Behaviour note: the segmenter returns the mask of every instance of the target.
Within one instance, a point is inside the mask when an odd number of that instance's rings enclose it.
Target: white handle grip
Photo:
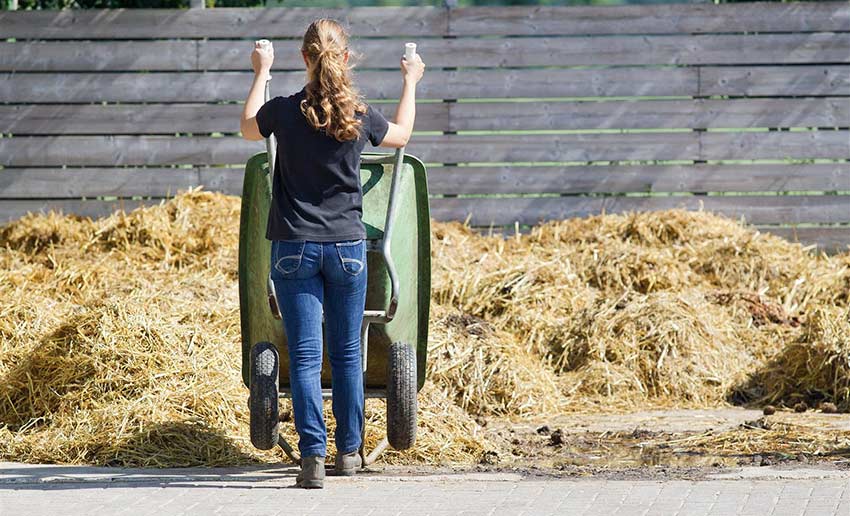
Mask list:
[[[273,50],[273,46],[271,41],[266,39],[261,39],[256,41],[261,47],[267,50]],[[270,94],[268,90],[268,82],[267,83],[265,97],[266,95],[266,102],[270,98]],[[271,76],[269,75],[268,81],[271,81]]]
[[[405,45],[405,52],[404,56],[405,60],[409,61],[413,61],[414,57],[416,53],[416,43],[411,42],[407,42]]]

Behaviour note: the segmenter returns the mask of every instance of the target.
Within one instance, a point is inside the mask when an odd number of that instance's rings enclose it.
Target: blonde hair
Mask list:
[[[357,140],[360,136],[362,121],[355,117],[355,113],[365,113],[367,108],[363,98],[353,84],[351,70],[354,66],[348,66],[344,60],[344,53],[349,50],[349,61],[353,54],[348,47],[349,35],[339,22],[328,18],[321,18],[313,21],[304,34],[301,50],[306,53],[308,63],[307,67],[308,83],[305,87],[306,98],[301,101],[300,108],[310,125],[317,130],[323,130],[328,135],[340,141]]]

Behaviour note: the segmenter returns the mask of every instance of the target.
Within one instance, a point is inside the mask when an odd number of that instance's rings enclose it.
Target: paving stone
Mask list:
[[[850,477],[835,479],[718,480],[696,481],[613,481],[578,479],[527,479],[486,474],[421,477],[357,476],[350,478],[327,478],[324,490],[292,489],[292,478],[280,477],[251,481],[231,475],[217,481],[200,474],[196,477],[151,482],[86,480],[82,478],[47,483],[33,474],[33,481],[19,482],[0,481],[0,514],[38,516],[114,515],[121,514],[164,516],[178,515],[259,516],[327,514],[385,516],[396,515],[541,516],[562,514],[596,516],[673,516],[793,516],[850,515]]]

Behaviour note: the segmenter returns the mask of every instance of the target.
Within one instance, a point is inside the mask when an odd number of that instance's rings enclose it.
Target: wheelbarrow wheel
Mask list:
[[[249,399],[250,415],[250,438],[253,445],[258,449],[267,450],[273,448],[278,442],[279,407],[278,400],[279,355],[275,346],[268,342],[259,342],[252,347],[250,357],[250,395]]]
[[[405,342],[394,342],[390,347],[390,354],[388,363],[387,406],[387,436],[389,444],[395,449],[400,450],[407,449],[413,446],[416,438],[417,398],[417,378],[416,355],[414,348]]]

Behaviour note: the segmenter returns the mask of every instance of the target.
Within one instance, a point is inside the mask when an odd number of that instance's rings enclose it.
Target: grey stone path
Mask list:
[[[293,467],[214,470],[128,470],[27,465],[0,463],[0,516],[71,515],[287,515],[310,514],[383,515],[555,515],[742,515],[765,516],[800,515],[850,515],[850,476],[847,472],[811,470],[773,471],[771,479],[751,479],[755,472],[763,477],[766,467],[743,471],[719,479],[695,481],[650,481],[575,479],[534,479],[508,473],[480,473],[407,475],[382,473],[346,478],[327,477],[324,490],[291,489],[296,471]]]

